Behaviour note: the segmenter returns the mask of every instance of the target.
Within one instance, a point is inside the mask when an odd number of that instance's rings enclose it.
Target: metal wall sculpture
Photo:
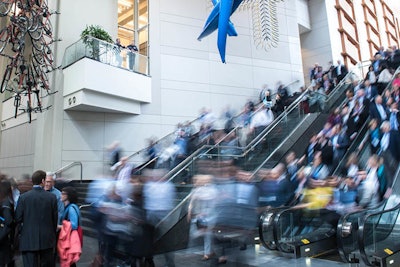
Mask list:
[[[41,112],[50,108],[50,106],[44,107],[42,104],[42,98],[52,94],[49,82],[48,73],[56,69],[54,65],[53,53],[50,45],[59,40],[53,39],[53,29],[50,19],[53,14],[60,14],[57,12],[50,12],[48,5],[47,0],[2,0],[0,3],[0,16],[1,22],[7,22],[5,27],[0,30],[0,55],[6,58],[7,63],[0,86],[0,94],[9,91],[13,98],[14,96],[15,118],[21,113],[28,113],[29,122],[31,122],[33,113]]]
[[[200,40],[218,29],[218,35],[217,44],[222,62],[225,63],[226,44],[227,36],[238,36],[234,26],[230,20],[230,16],[240,7],[242,9],[248,9],[252,11],[253,23],[253,36],[256,47],[267,50],[278,45],[279,39],[279,33],[277,13],[277,3],[285,0],[212,0],[213,6],[214,6],[205,24],[201,33],[197,39]]]

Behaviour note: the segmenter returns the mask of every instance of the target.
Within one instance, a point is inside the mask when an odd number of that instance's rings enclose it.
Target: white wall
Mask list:
[[[26,123],[16,127],[8,128],[2,131],[1,142],[0,165],[0,172],[8,174],[12,176],[16,179],[20,178],[22,174],[31,174],[34,166],[33,166],[35,150],[36,121],[34,121],[30,124]]]
[[[333,55],[333,51],[337,42],[331,42],[331,34],[326,4],[324,0],[309,0],[309,10],[311,26],[311,31],[303,33],[301,36],[301,47],[303,63],[304,79],[306,80],[306,84],[309,85],[309,72],[311,67],[316,63],[318,63],[326,69],[329,61],[334,60]],[[337,38],[332,40],[338,40]]]
[[[307,0],[296,0],[296,4],[297,22],[301,28],[302,27],[303,29],[308,31],[311,30],[311,24],[309,11],[308,4],[309,1]]]
[[[34,168],[42,168],[48,170],[55,170],[73,161],[82,161],[84,166],[84,179],[92,179],[102,167],[106,157],[105,146],[116,140],[120,140],[126,155],[145,147],[145,139],[153,135],[160,137],[172,131],[177,123],[196,118],[201,107],[210,107],[218,115],[227,104],[239,111],[247,99],[256,99],[262,85],[266,83],[274,88],[277,80],[287,84],[299,78],[300,82],[292,87],[293,92],[303,84],[302,62],[296,10],[296,6],[286,1],[278,5],[280,40],[279,46],[268,51],[257,49],[253,44],[250,12],[237,12],[231,19],[239,33],[239,37],[228,37],[227,46],[227,64],[222,64],[217,51],[216,33],[199,42],[197,38],[210,11],[206,7],[206,1],[188,0],[150,0],[150,71],[152,79],[152,96],[151,103],[142,105],[142,115],[132,115],[70,111],[64,112],[62,108],[63,71],[56,72],[52,84],[55,89],[60,91],[50,102],[55,108],[45,113],[36,121],[37,125],[34,152]],[[57,61],[61,62],[65,47],[77,40],[82,29],[88,24],[99,24],[112,33],[116,32],[116,1],[110,0],[95,1],[91,0],[60,1],[61,13],[59,20],[58,34],[64,41],[58,45],[56,52]],[[94,8],[97,12],[88,12]]]

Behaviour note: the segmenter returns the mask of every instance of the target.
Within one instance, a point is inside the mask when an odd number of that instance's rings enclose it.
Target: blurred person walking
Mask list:
[[[154,170],[145,170],[144,175],[146,180],[143,188],[144,206],[146,213],[146,218],[147,222],[154,227],[163,219],[167,216],[170,211],[174,208],[174,202],[176,198],[176,190],[174,184],[167,180],[166,182],[163,178],[165,171],[161,169],[156,169]],[[175,267],[173,252],[165,253],[166,266],[171,267]]]

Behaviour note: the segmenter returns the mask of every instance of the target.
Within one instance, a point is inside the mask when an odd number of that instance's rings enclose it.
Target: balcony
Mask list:
[[[82,39],[78,41],[66,48],[63,60],[62,66],[64,77],[63,95],[64,99],[64,110],[72,110],[102,112],[112,112],[134,114],[141,114],[141,103],[149,103],[151,100],[151,78],[148,74],[148,58],[137,53],[133,53],[125,49],[119,51],[117,47],[112,44],[104,42],[95,38],[91,38],[89,42],[84,43]]]

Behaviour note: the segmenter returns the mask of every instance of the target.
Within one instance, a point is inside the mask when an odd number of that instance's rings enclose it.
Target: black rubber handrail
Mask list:
[[[370,257],[367,253],[366,248],[365,250],[366,245],[364,239],[365,241],[365,235],[368,233],[365,233],[365,226],[367,221],[372,217],[380,216],[380,217],[386,213],[393,212],[399,212],[400,210],[400,203],[394,206],[395,207],[386,210],[384,206],[382,210],[375,212],[368,213],[362,220],[358,230],[358,241],[360,253],[362,259],[364,263],[368,265],[372,265],[372,262],[369,261]],[[396,189],[392,191],[392,195],[397,196],[400,194],[400,178],[399,180],[400,172],[400,165],[397,169],[392,187]],[[390,235],[391,230],[395,227],[397,220],[398,215],[397,215],[392,226],[390,227],[388,235]],[[389,202],[387,201],[384,203],[386,204]],[[396,183],[398,182],[399,184]]]

